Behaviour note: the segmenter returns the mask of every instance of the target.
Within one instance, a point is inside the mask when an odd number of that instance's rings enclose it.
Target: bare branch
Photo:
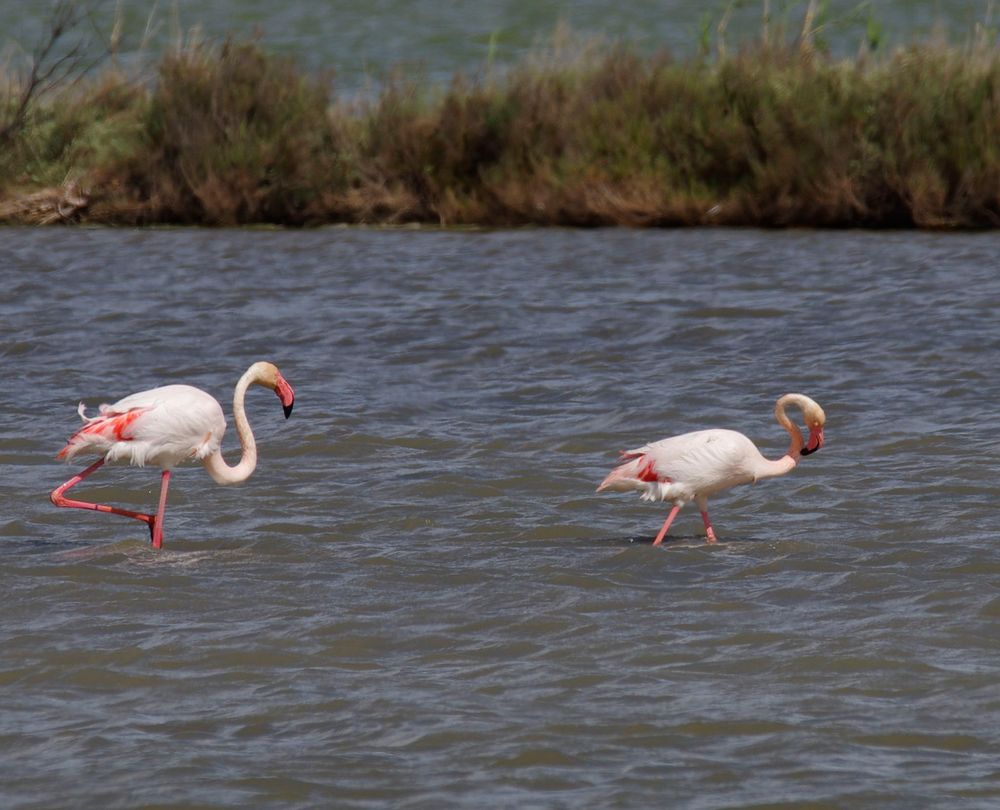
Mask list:
[[[29,68],[19,83],[19,93],[6,122],[0,123],[0,143],[9,142],[21,132],[26,124],[33,104],[41,97],[68,83],[73,85],[109,55],[107,48],[95,57],[88,58],[91,42],[85,39],[79,39],[63,53],[57,56],[61,43],[68,34],[76,32],[85,18],[92,19],[91,15],[75,0],[59,0],[55,5],[44,36],[33,49]]]

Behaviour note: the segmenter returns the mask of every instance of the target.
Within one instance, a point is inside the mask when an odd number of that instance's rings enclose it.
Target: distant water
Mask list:
[[[548,44],[557,28],[565,25],[585,40],[596,37],[626,41],[647,52],[665,49],[682,56],[694,53],[706,32],[714,40],[724,19],[726,40],[733,46],[761,31],[763,1],[731,3],[727,0],[632,0],[626,4],[600,0],[508,0],[501,2],[377,0],[362,3],[342,0],[289,0],[279,3],[262,0],[217,0],[211,3],[176,0],[159,3],[93,3],[96,25],[79,29],[94,48],[110,34],[113,11],[120,7],[123,15],[121,59],[132,66],[160,53],[165,44],[196,27],[209,36],[262,34],[267,47],[294,56],[312,70],[334,70],[338,88],[351,93],[362,91],[394,66],[423,71],[432,82],[445,83],[456,71],[478,76],[488,63],[497,68],[517,62],[540,44]],[[852,0],[831,0],[817,36],[837,53],[851,56],[868,36],[869,19],[885,47],[927,38],[934,31],[944,31],[960,41],[968,38],[977,22],[988,22],[986,2],[945,3],[929,0],[889,0],[865,4]],[[19,41],[29,52],[48,16],[48,4],[0,0],[0,45]],[[770,0],[772,24],[798,32],[807,3]]]
[[[997,807],[1000,798],[1000,725],[1000,450],[992,424],[1000,392],[1000,236],[732,231],[91,230],[3,230],[0,246],[0,504],[0,807],[788,807],[833,808]],[[261,449],[260,469],[243,487],[217,488],[199,468],[178,470],[167,510],[165,550],[153,553],[141,525],[121,518],[52,507],[46,493],[72,473],[52,457],[78,422],[76,409],[169,381],[198,383],[229,405],[236,376],[256,358],[274,359],[297,389],[296,411],[286,423],[272,394],[254,389],[248,407]],[[592,492],[623,447],[709,425],[740,429],[777,457],[788,441],[770,414],[776,396],[803,390],[827,409],[827,446],[787,477],[721,495],[710,503],[720,545],[705,546],[696,509],[683,511],[663,548],[649,545],[667,510],[627,496]],[[102,470],[80,493],[145,510],[157,495],[157,470]]]

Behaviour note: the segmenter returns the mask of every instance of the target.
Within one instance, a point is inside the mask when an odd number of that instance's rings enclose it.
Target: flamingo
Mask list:
[[[191,459],[200,459],[214,482],[223,485],[239,483],[251,476],[257,464],[256,444],[245,413],[244,399],[248,386],[256,384],[274,390],[281,401],[286,419],[290,416],[294,403],[294,391],[276,366],[268,362],[255,362],[238,380],[234,391],[233,412],[242,451],[240,462],[230,467],[222,457],[220,447],[226,424],[222,408],[216,399],[200,389],[187,385],[168,385],[132,394],[111,405],[100,405],[98,416],[87,418],[82,401],[77,411],[86,424],[72,435],[57,457],[68,461],[79,455],[100,455],[97,461],[52,491],[49,498],[56,506],[86,509],[129,517],[148,523],[153,548],[162,548],[163,520],[171,471],[178,464]],[[121,462],[140,467],[150,464],[162,468],[158,508],[155,515],[136,512],[108,505],[68,499],[64,493],[88,477],[104,464]]]
[[[824,443],[825,412],[815,401],[803,394],[789,393],[777,399],[774,410],[775,418],[790,434],[791,444],[786,454],[777,460],[767,460],[748,437],[738,432],[725,429],[701,430],[660,440],[629,451],[622,451],[619,463],[598,487],[597,491],[639,491],[643,500],[670,501],[673,506],[653,544],[659,546],[680,509],[692,499],[699,505],[709,543],[716,543],[716,536],[707,511],[707,497],[730,487],[786,474],[794,468],[800,459],[820,449]],[[790,404],[801,410],[809,432],[809,441],[805,443],[800,429],[785,413]]]

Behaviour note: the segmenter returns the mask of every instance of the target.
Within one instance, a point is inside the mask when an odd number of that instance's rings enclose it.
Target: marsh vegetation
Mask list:
[[[306,71],[289,58],[271,53],[261,38],[214,41],[187,35],[156,58],[153,72],[126,70],[110,59],[72,79],[28,90],[32,76],[9,74],[0,85],[0,219],[9,222],[83,221],[106,223],[248,224],[401,223],[602,226],[760,225],[765,226],[984,228],[1000,224],[1000,55],[993,32],[982,26],[962,44],[937,38],[886,51],[872,30],[853,56],[833,55],[822,45],[811,2],[799,28],[766,29],[738,46],[709,45],[684,58],[639,52],[625,43],[581,42],[560,33],[547,48],[506,70],[484,70],[438,87],[403,73],[386,76],[371,95],[340,95],[331,76]]]

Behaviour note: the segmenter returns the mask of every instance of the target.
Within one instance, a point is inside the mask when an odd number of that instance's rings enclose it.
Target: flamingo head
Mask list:
[[[280,399],[286,420],[290,415],[294,405],[294,392],[291,386],[274,364],[267,362],[260,362],[255,365],[255,380],[260,384],[274,391]]]
[[[294,392],[292,388],[285,378],[279,372],[277,376],[277,382],[275,390],[282,404],[284,414],[286,419],[290,417],[294,404]]]
[[[803,396],[802,409],[806,425],[809,431],[809,437],[805,447],[801,451],[802,456],[810,455],[820,449],[824,443],[824,427],[826,419],[823,409],[812,399]]]

